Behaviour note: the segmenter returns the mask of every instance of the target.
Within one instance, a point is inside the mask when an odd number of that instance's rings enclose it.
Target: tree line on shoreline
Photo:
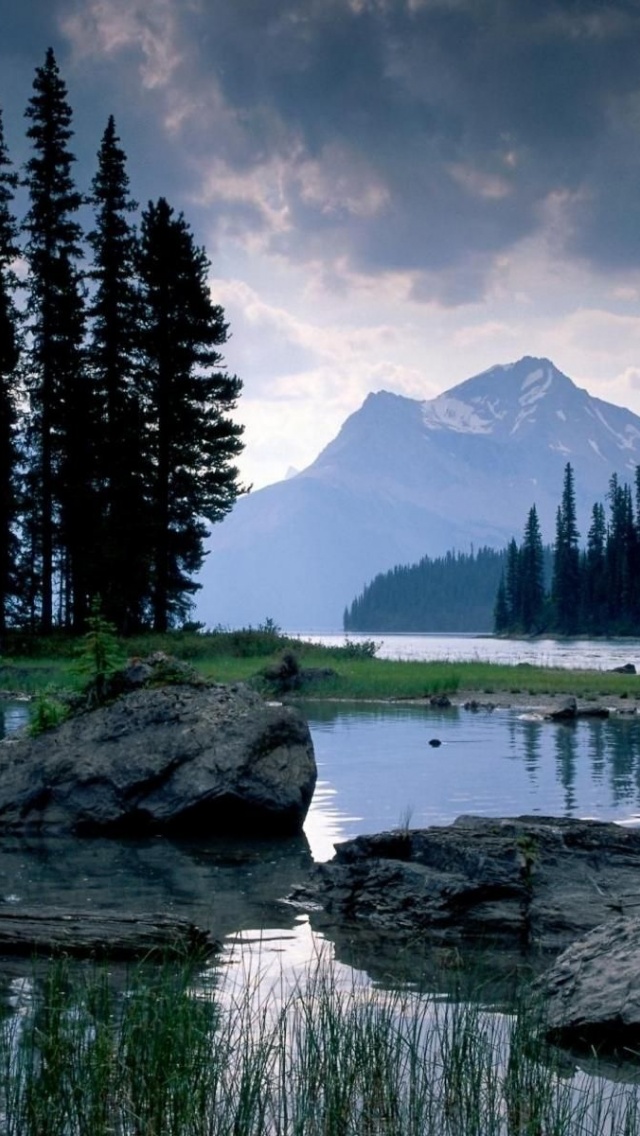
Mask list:
[[[621,483],[615,473],[610,480],[605,504],[594,503],[585,546],[581,547],[576,515],[574,472],[569,462],[565,467],[561,501],[557,511],[554,545],[543,545],[535,504],[529,510],[521,543],[512,539],[505,550],[482,548],[476,553],[449,553],[439,558],[424,557],[418,564],[397,567],[375,577],[343,612],[344,631],[383,632],[439,631],[443,632],[490,631],[505,635],[559,634],[564,635],[640,634],[640,467],[636,467],[633,487]]]
[[[507,551],[484,547],[474,552],[464,553],[451,551],[441,557],[433,558],[426,556],[415,565],[401,565],[376,576],[343,612],[344,631],[404,632],[409,631],[440,631],[444,632],[491,631],[495,598],[501,575],[506,571]]]
[[[633,488],[620,482],[616,474],[612,475],[606,497],[608,509],[600,502],[593,503],[585,547],[581,547],[576,515],[574,472],[568,462],[565,468],[561,502],[558,506],[549,587],[545,583],[544,554],[535,505],[529,511],[521,544],[511,541],[508,547],[506,565],[498,587],[494,615],[494,630],[500,634],[636,635],[640,632],[640,466],[636,466]]]
[[[111,116],[103,133],[89,194],[82,193],[72,180],[72,112],[52,48],[47,50],[44,66],[37,68],[26,114],[32,153],[20,176],[10,161],[0,112],[0,633],[14,626],[46,634],[57,628],[81,632],[97,596],[105,615],[122,634],[150,628],[161,632],[187,616],[197,584],[193,578],[203,562],[207,525],[223,518],[243,490],[234,461],[241,452],[243,428],[231,417],[243,385],[226,371],[220,350],[229,335],[223,309],[212,301],[208,285],[209,262],[186,221],[161,196],[140,213],[130,194],[125,156]],[[18,187],[25,188],[29,207],[21,222],[13,213]],[[84,206],[92,207],[93,227],[85,234],[79,219]]]

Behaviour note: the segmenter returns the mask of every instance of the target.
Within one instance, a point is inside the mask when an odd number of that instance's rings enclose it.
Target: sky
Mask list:
[[[640,412],[640,1],[631,0],[0,0],[0,104],[10,156],[18,168],[29,157],[24,115],[36,69],[53,46],[73,111],[76,184],[88,190],[108,115],[113,114],[127,159],[132,194],[142,205],[162,195],[184,215],[210,258],[212,298],[223,306],[231,329],[225,364],[245,382],[237,416],[245,425],[244,482],[259,488],[309,464],[370,392],[385,389],[414,398],[430,398],[492,365],[529,355],[546,356],[589,393]]]

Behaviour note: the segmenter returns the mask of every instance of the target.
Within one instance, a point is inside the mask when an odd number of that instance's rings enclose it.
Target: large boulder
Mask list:
[[[610,1048],[631,1047],[637,1052],[640,1041],[640,988],[637,983],[640,972],[640,916],[618,916],[601,925],[568,947],[556,960],[552,968],[537,982],[537,993],[541,998],[547,1034],[554,1041],[581,1047]]]
[[[300,831],[313,793],[317,772],[309,728],[295,710],[266,702],[246,686],[178,684],[135,690],[108,705],[76,716],[34,738],[22,737],[0,741],[0,833],[99,833],[139,835],[160,832],[182,835],[255,834],[286,835]]]
[[[334,860],[318,866],[306,894],[332,918],[428,936],[436,941],[463,939],[518,942],[559,951],[613,914],[637,903],[640,890],[640,832],[604,822],[530,817],[503,819],[461,817],[452,825],[363,836],[337,845]]]

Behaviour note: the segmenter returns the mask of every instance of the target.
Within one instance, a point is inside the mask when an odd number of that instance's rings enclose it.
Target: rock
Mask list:
[[[282,695],[292,692],[300,692],[306,686],[312,685],[323,679],[329,679],[337,677],[337,672],[332,668],[302,668],[294,652],[290,650],[286,650],[279,661],[268,665],[262,670],[262,675],[271,690],[277,695]]]
[[[576,720],[578,711],[577,708],[577,702],[575,697],[571,696],[564,700],[560,708],[550,713],[549,717],[553,720]]]
[[[617,673],[629,675],[635,675],[637,672],[635,665],[631,663],[628,663],[615,667],[611,669],[610,673]]]
[[[295,710],[267,703],[246,686],[176,684],[134,691],[105,706],[74,717],[34,738],[22,737],[0,742],[0,833],[148,834],[161,832],[196,836],[277,834],[287,835],[300,831],[313,793],[317,772],[309,728]]]
[[[450,708],[452,705],[450,698],[446,695],[435,695],[430,697],[429,702],[430,705],[435,708],[444,709]]]
[[[98,958],[116,960],[147,959],[153,957],[183,959],[196,956],[204,958],[221,949],[221,944],[208,933],[187,920],[161,914],[134,916],[127,912],[74,912],[39,908],[35,910],[20,909],[0,910],[0,954],[32,958],[36,955],[56,956],[61,954],[78,958]]]
[[[596,705],[592,705],[579,707],[576,698],[570,695],[563,703],[559,709],[551,712],[547,716],[548,719],[555,721],[572,723],[582,719],[607,719],[610,715],[610,710],[606,707]]]
[[[640,899],[640,831],[602,822],[530,817],[499,819],[463,816],[449,826],[362,836],[338,845],[333,860],[317,867],[307,894],[331,916],[390,929],[395,928],[441,940],[507,941],[557,950]]]
[[[584,937],[570,945],[557,959],[552,967],[537,983],[534,989],[542,1001],[544,1023],[549,1039],[564,1044],[608,1049],[632,1046],[636,1051],[640,1040],[640,988],[637,983],[640,970],[640,916],[620,916],[597,927]]]
[[[86,709],[92,709],[132,691],[149,686],[161,686],[170,683],[181,683],[193,686],[209,685],[206,679],[189,664],[158,650],[145,658],[134,657],[129,659],[123,667],[109,674],[88,682],[80,694],[73,695],[66,700],[72,713],[78,713]]]

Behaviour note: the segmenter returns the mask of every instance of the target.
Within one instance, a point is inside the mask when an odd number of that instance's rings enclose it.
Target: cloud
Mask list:
[[[296,263],[344,261],[350,272],[374,276],[390,272],[415,273],[415,298],[439,297],[446,304],[465,304],[483,297],[496,258],[543,228],[548,201],[562,201],[565,220],[557,254],[578,257],[609,271],[640,266],[640,72],[635,64],[640,50],[640,13],[625,0],[482,0],[285,0],[137,0],[75,0],[63,24],[77,54],[136,60],[141,86],[163,98],[165,127],[182,146],[195,198],[214,204],[220,233],[253,240],[258,232],[272,253]]]

